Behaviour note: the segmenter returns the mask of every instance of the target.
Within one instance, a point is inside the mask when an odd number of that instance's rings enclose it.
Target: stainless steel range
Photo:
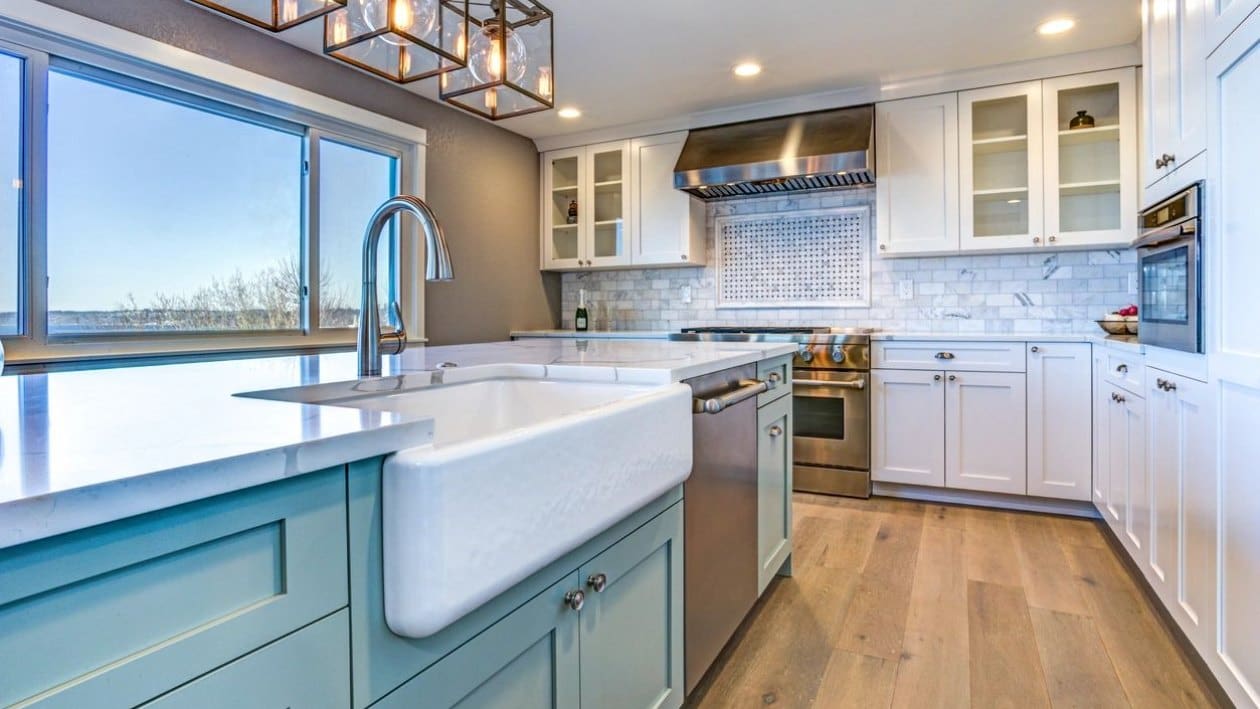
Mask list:
[[[670,340],[687,341],[757,342],[791,342],[799,344],[793,364],[793,424],[794,490],[865,498],[870,496],[870,335],[874,330],[815,327],[713,327],[709,328],[689,328],[670,336]]]

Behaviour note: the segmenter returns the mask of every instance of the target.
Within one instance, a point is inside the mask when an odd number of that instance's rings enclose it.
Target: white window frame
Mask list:
[[[47,81],[49,68],[82,66],[146,85],[160,96],[166,93],[226,110],[227,115],[250,115],[305,129],[306,174],[300,256],[308,285],[318,273],[319,140],[323,138],[397,157],[399,191],[424,197],[426,130],[246,70],[32,0],[6,0],[0,8],[0,50],[24,59],[23,181],[22,238],[19,277],[25,287],[18,300],[20,335],[3,337],[6,361],[14,364],[192,354],[289,350],[298,351],[353,347],[354,330],[318,328],[317,288],[303,294],[298,330],[285,332],[48,334],[47,330],[47,234],[46,215]],[[393,246],[396,251],[396,292],[412,341],[424,341],[423,247],[415,220],[405,219],[398,226]]]

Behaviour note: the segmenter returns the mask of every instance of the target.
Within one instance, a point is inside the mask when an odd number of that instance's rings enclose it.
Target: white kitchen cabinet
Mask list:
[[[959,199],[958,158],[959,152],[958,97],[956,92],[880,103],[876,108],[876,160],[877,240],[880,253],[885,255],[955,252],[959,247]]]
[[[792,553],[792,489],[793,457],[792,453],[793,423],[793,403],[790,395],[781,397],[758,409],[758,594],[763,593]]]
[[[1091,346],[1087,343],[1031,343],[1027,350],[1027,404],[1028,454],[1027,495],[1085,501],[1091,500],[1092,467],[1092,420],[1083,413],[1090,411],[1093,404]]]
[[[960,209],[960,246],[963,251],[1026,248],[1041,245],[1043,237],[1042,94],[1041,82],[1035,81],[962,92],[958,95],[960,148],[959,165],[961,194]]]
[[[871,405],[872,481],[940,487],[945,486],[945,435],[944,374],[940,372],[904,370],[873,370],[871,374],[872,388]]]
[[[1257,462],[1260,458],[1260,319],[1253,313],[1260,299],[1260,238],[1260,201],[1257,197],[1256,157],[1260,154],[1260,132],[1256,128],[1256,116],[1260,115],[1260,13],[1253,12],[1208,58],[1208,211],[1207,288],[1209,383],[1216,410],[1219,487],[1219,634],[1212,644],[1203,646],[1224,686],[1239,707],[1260,703],[1260,612],[1255,601],[1260,584],[1260,514],[1256,513],[1260,490]],[[1222,1],[1211,15],[1218,24],[1232,13]],[[1256,3],[1233,0],[1228,7],[1239,6],[1239,14]]]
[[[550,152],[542,156],[543,181],[542,222],[542,265],[545,270],[570,270],[626,266],[630,264],[630,141],[615,142]],[[571,213],[576,210],[576,219]]]
[[[1067,247],[1128,245],[1137,235],[1138,196],[1136,86],[1134,70],[1118,69],[1049,79],[1042,82],[1043,129],[1044,217],[1045,245]],[[1083,112],[1094,119],[1094,127],[1074,128],[1070,123]]]
[[[1109,460],[1108,484],[1105,515],[1118,537],[1136,560],[1142,558],[1148,546],[1150,533],[1150,511],[1146,461],[1146,403],[1144,399],[1125,390],[1113,388],[1110,410],[1108,414]]]
[[[705,261],[705,204],[673,187],[673,170],[687,135],[681,132],[548,152],[541,157],[543,174],[542,225],[542,270],[574,270],[703,265]],[[570,208],[576,208],[577,216],[570,224]]]
[[[1219,0],[1142,0],[1143,31],[1143,76],[1145,123],[1145,141],[1141,162],[1142,184],[1147,188],[1143,201],[1145,205],[1153,203],[1168,189],[1154,186],[1159,182],[1188,183],[1171,175],[1205,149],[1205,63],[1206,53],[1205,24],[1208,7]],[[1185,185],[1177,184],[1171,187],[1177,189]]]
[[[1203,0],[1206,4],[1206,23],[1208,55],[1218,47],[1250,16],[1260,7],[1260,0]]]
[[[1112,389],[1105,384],[1107,361],[1104,347],[1093,347],[1093,445],[1092,449],[1093,471],[1093,491],[1092,498],[1095,506],[1101,515],[1107,516],[1106,503],[1110,481],[1109,442],[1109,415],[1112,403],[1109,397]]]
[[[1217,537],[1218,513],[1214,418],[1209,386],[1204,383],[1156,369],[1148,369],[1148,462],[1151,496],[1152,530],[1147,578],[1189,638],[1209,645],[1214,639],[1216,615]]]
[[[634,266],[658,266],[703,265],[705,261],[705,207],[703,202],[675,188],[673,184],[674,169],[687,137],[686,131],[633,139],[630,146],[631,262]]]
[[[1025,417],[1026,407],[1025,375],[1016,373],[994,372],[947,372],[946,377],[945,412],[946,486],[952,488],[1022,495],[1026,493],[1027,454]]]

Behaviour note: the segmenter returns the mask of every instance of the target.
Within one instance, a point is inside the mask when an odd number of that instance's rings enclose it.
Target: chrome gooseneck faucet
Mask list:
[[[399,324],[399,329],[382,332],[378,312],[377,289],[377,256],[380,238],[392,218],[400,212],[412,214],[420,223],[424,232],[426,249],[425,281],[448,281],[454,279],[449,252],[442,230],[428,205],[416,196],[399,195],[383,203],[371,217],[364,237],[362,267],[363,271],[362,294],[357,336],[358,376],[380,376],[382,366],[382,354],[400,354],[406,349],[407,335],[400,306],[396,301],[391,304],[391,310]]]

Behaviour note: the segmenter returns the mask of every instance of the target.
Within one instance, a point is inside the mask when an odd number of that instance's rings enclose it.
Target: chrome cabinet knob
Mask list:
[[[1166,391],[1172,392],[1177,390],[1177,386],[1175,382],[1171,381],[1166,381]]]
[[[935,356],[936,359],[943,360],[951,360],[955,359],[955,354],[948,352],[938,352]]]
[[[684,261],[688,260],[687,259],[687,255],[686,254],[682,254],[681,256],[681,260]]]
[[[1166,153],[1161,156],[1165,166],[1171,165],[1176,159],[1175,155]]]
[[[1040,352],[1040,348],[1037,346],[1032,346],[1030,350],[1031,352],[1035,354]]]
[[[942,375],[938,374],[934,376],[934,381],[939,382],[942,380]]]
[[[776,385],[782,382],[782,377],[779,372],[770,372],[767,378],[772,385]]]
[[[883,251],[887,250],[887,245],[885,244],[880,244],[879,247],[880,250]]]
[[[1116,371],[1121,374],[1126,374],[1129,370],[1127,364],[1121,364],[1116,367]]]
[[[597,573],[588,577],[587,582],[588,586],[597,593],[601,593],[607,588],[607,576],[603,573]]]
[[[768,431],[770,437],[775,438],[779,437],[783,435],[784,431],[780,426],[776,425],[772,425]]]
[[[952,374],[948,376],[948,381],[953,382],[957,381],[957,376]]]
[[[1167,391],[1167,386],[1168,382],[1164,379],[1160,378],[1157,378],[1156,383],[1157,386],[1160,390]]]
[[[1036,244],[1040,244],[1041,242],[1041,238],[1039,237],[1034,237],[1033,239],[1033,243]]]
[[[1049,236],[1048,241],[1051,243],[1055,243],[1057,240],[1057,236],[1053,235]]]
[[[585,593],[580,590],[572,590],[567,592],[564,599],[566,605],[572,610],[579,611],[583,608],[585,601]]]

